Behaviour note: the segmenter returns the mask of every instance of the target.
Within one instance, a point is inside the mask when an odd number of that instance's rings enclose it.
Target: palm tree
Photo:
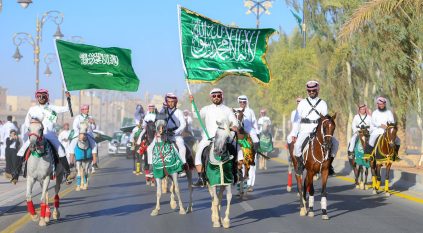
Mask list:
[[[423,0],[372,0],[365,3],[355,11],[350,19],[345,23],[341,29],[339,34],[339,38],[344,40],[348,38],[355,32],[359,30],[365,23],[382,16],[391,14],[398,13],[404,14],[405,19],[413,22],[413,17],[421,16],[423,7]],[[412,13],[410,16],[410,12]]]

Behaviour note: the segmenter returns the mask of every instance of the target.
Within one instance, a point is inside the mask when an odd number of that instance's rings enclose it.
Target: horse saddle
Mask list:
[[[47,139],[46,140],[47,144],[48,142],[47,150],[50,149],[50,151],[52,154],[53,162],[54,160],[53,167],[53,171],[55,171],[55,169],[57,166],[59,162],[59,155],[57,151],[54,147],[52,143]],[[30,148],[28,147],[25,152],[23,160],[28,162],[29,157],[31,154]],[[27,167],[28,163],[26,162],[25,163],[23,174],[23,177],[26,178],[27,174]],[[18,167],[22,167],[22,161],[19,166],[18,164]],[[20,170],[19,168],[18,170]]]

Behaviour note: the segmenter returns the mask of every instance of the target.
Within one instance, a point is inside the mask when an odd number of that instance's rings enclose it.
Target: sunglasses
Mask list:
[[[47,99],[47,95],[43,94],[39,94],[38,96],[37,94],[37,99]]]
[[[223,96],[220,94],[212,94],[212,96],[211,94],[212,98],[220,98]]]
[[[246,101],[239,101],[239,103],[243,103],[246,104],[248,102]]]
[[[317,92],[316,90],[307,90],[308,93],[312,93]]]

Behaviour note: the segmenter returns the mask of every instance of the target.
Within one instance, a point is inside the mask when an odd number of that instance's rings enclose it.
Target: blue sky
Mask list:
[[[255,15],[245,15],[246,9],[242,0],[140,0],[121,0],[117,1],[93,0],[35,0],[27,9],[23,9],[13,0],[5,0],[0,15],[0,86],[8,88],[8,95],[28,95],[32,96],[35,89],[35,66],[33,62],[33,48],[28,44],[21,45],[20,50],[24,58],[18,63],[11,58],[16,49],[11,39],[16,32],[27,32],[35,36],[35,24],[37,15],[41,16],[45,12],[51,10],[58,10],[64,13],[64,21],[61,28],[66,40],[73,36],[82,36],[85,43],[105,47],[113,46],[131,49],[134,69],[140,80],[139,91],[135,94],[141,96],[147,91],[151,94],[162,94],[176,91],[178,95],[183,93],[186,89],[180,55],[176,4],[178,4],[226,24],[234,23],[240,27],[255,28]],[[54,52],[53,37],[56,27],[52,21],[48,21],[43,28],[43,41],[41,42],[40,87],[49,89],[53,98],[59,98],[61,94],[61,81],[56,61],[51,64],[52,75],[49,79],[43,74],[46,67],[43,59],[45,54]],[[260,20],[261,27],[281,28],[289,34],[297,24],[283,0],[276,0],[273,4],[270,15],[263,14]]]

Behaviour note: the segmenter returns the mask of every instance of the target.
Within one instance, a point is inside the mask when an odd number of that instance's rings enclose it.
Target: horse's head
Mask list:
[[[333,116],[327,115],[326,116],[320,115],[320,117],[317,128],[317,134],[321,134],[322,138],[323,138],[323,142],[322,146],[324,147],[325,151],[329,152],[332,148],[332,137],[333,137],[336,126],[335,122],[336,116],[336,112]]]
[[[358,131],[358,135],[360,140],[361,140],[362,145],[365,145],[365,143],[369,137],[370,136],[369,131],[369,126],[367,126],[361,125],[361,126]]]
[[[227,151],[226,144],[227,140],[230,136],[230,127],[229,122],[227,119],[223,119],[219,121],[215,121],[218,126],[214,139],[214,144],[213,153],[216,155],[221,155]]]
[[[270,124],[271,124],[270,120],[264,120],[262,127],[262,131],[260,132],[266,133],[270,131]]]
[[[87,122],[81,122],[79,126],[79,135],[78,137],[80,141],[85,141],[87,140],[87,136],[86,135],[88,131],[88,128],[89,126]]]
[[[244,112],[245,108],[234,108],[233,111],[235,115],[235,117],[236,117],[241,128],[243,127]]]
[[[397,124],[395,123],[387,123],[387,126],[384,134],[388,142],[390,147],[395,147],[395,143],[397,131],[398,131]]]
[[[155,128],[156,132],[162,136],[165,134],[166,130],[166,121],[162,119],[160,119],[155,122]]]
[[[156,128],[155,121],[148,121],[146,125],[146,130],[145,137],[147,140],[147,144],[150,144],[153,140],[156,132]]]
[[[32,151],[35,149],[36,145],[40,144],[40,143],[43,139],[43,134],[44,128],[42,123],[39,119],[35,118],[33,118],[32,120],[31,118],[30,124],[28,130],[28,136],[30,143],[30,150]]]

